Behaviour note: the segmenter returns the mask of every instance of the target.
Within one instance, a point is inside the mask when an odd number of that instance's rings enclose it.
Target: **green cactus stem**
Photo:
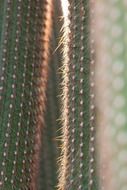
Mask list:
[[[48,82],[49,68],[49,63],[51,55],[50,54],[51,52],[50,43],[52,31],[52,26],[53,6],[53,1],[49,1],[45,0],[44,1],[40,1],[38,5],[39,10],[38,11],[39,17],[38,22],[40,29],[41,30],[37,29],[38,34],[36,43],[39,44],[37,48],[36,60],[38,65],[36,79],[36,87],[37,85],[36,92],[36,97],[37,95],[36,104],[35,116],[36,118],[35,120],[36,124],[35,133],[34,146],[34,150],[32,167],[31,188],[32,189],[38,189],[38,179],[40,167],[41,154],[42,136],[42,129],[45,125],[45,121],[44,120],[45,116],[46,102],[46,90]]]
[[[32,47],[29,39],[35,37],[35,32],[30,28],[35,19],[33,14],[32,16],[32,8],[33,4],[29,1],[25,2],[19,1],[4,1],[4,10],[2,22],[3,27],[1,30],[1,43],[0,45],[2,50],[0,58],[1,62],[1,78],[0,82],[1,88],[1,96],[0,105],[1,109],[0,116],[0,128],[1,132],[0,137],[0,169],[1,167],[0,181],[1,189],[26,188],[28,185],[30,178],[29,174],[24,175],[25,171],[29,169],[31,159],[29,159],[27,167],[26,166],[26,154],[28,154],[32,151],[32,147],[27,137],[28,130],[30,125],[29,122],[29,118],[28,114],[32,114],[31,106],[26,106],[26,101],[30,103],[32,101],[30,96],[30,92],[32,93],[33,84],[31,87],[28,81],[31,81],[31,75],[33,59],[31,54],[28,55],[28,47],[33,52]],[[30,15],[32,20],[30,24]],[[30,60],[31,64],[27,65]],[[29,145],[29,153],[27,151]],[[32,133],[32,127],[31,130]]]
[[[60,112],[59,99],[59,90],[60,78],[60,73],[59,69],[61,64],[61,58],[59,42],[60,34],[59,32],[62,24],[61,17],[62,16],[60,2],[56,0],[55,3],[54,9],[57,11],[54,12],[53,21],[53,28],[51,46],[52,46],[51,51],[51,57],[49,65],[50,69],[49,70],[49,75],[48,86],[46,92],[47,99],[46,104],[45,125],[43,129],[42,143],[41,160],[41,166],[39,180],[39,189],[42,190],[42,189],[47,190],[45,189],[51,190],[55,188],[58,180],[57,169],[57,159],[59,156],[59,142],[57,138],[58,135],[61,127],[61,125],[59,121]]]
[[[94,96],[93,92],[94,80],[93,76],[94,64],[94,47],[90,42],[90,18],[91,10],[90,12],[91,1],[70,1],[68,6],[69,12],[67,17],[65,17],[65,24],[63,28],[63,85],[63,96],[62,103],[63,101],[62,116],[63,125],[62,132],[62,151],[60,159],[61,167],[60,165],[58,189],[61,190],[77,190],[97,189],[97,181],[95,169],[95,150],[94,146],[95,142],[94,134],[95,136],[94,121],[94,104]]]
[[[0,177],[0,188],[4,190],[11,189],[36,189],[36,176],[38,172],[39,163],[38,159],[40,150],[40,146],[39,142],[41,137],[40,129],[44,123],[42,120],[45,107],[45,91],[48,75],[48,67],[49,45],[50,45],[49,41],[51,30],[51,24],[52,4],[45,1],[38,0],[34,1],[30,0],[25,1],[23,0],[6,1],[2,0],[0,3],[1,14],[0,21],[0,111]],[[37,170],[35,173],[35,167]]]

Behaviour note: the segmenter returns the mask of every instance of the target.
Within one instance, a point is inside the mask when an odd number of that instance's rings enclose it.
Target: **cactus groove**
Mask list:
[[[49,64],[49,74],[48,85],[46,91],[46,96],[47,98],[46,103],[45,122],[45,126],[43,129],[42,143],[41,154],[41,167],[39,177],[39,190],[46,189],[50,190],[54,189],[57,183],[57,160],[59,153],[59,141],[55,138],[57,137],[59,133],[59,129],[61,126],[59,120],[60,111],[59,108],[60,108],[59,103],[59,99],[58,94],[59,96],[59,91],[60,75],[59,68],[61,63],[60,46],[58,49],[59,36],[59,32],[62,23],[60,19],[61,13],[61,9],[60,2],[56,1],[54,8],[57,11],[53,13],[53,27],[51,45],[51,58]]]
[[[34,147],[33,161],[31,167],[32,172],[30,189],[38,189],[38,180],[40,165],[41,148],[42,142],[42,128],[44,127],[45,123],[44,119],[46,102],[46,91],[48,80],[49,61],[51,50],[50,43],[52,31],[52,26],[53,6],[53,1],[45,0],[44,1],[40,1],[37,5],[38,5],[38,25],[39,27],[37,31],[37,39],[36,43],[38,44],[36,55],[36,63],[37,67],[36,72],[36,103],[35,118],[36,126],[35,130]]]

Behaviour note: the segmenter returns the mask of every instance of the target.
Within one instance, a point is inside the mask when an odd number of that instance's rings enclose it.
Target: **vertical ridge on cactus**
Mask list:
[[[36,167],[39,171],[38,160],[40,148],[39,139],[41,128],[44,123],[41,122],[45,108],[45,91],[48,75],[48,60],[50,45],[49,41],[51,33],[52,13],[52,5],[47,4],[47,1],[34,1],[30,0],[24,1],[19,0],[17,1],[6,1],[1,1],[0,4],[3,9],[2,17],[0,19],[1,26],[0,31],[1,33],[0,40],[0,110],[1,108],[0,117],[0,189],[37,189],[35,184],[37,171],[34,170],[34,164],[37,160]],[[34,172],[34,175],[30,173]]]
[[[17,168],[21,168],[23,157],[19,157],[17,161],[17,156],[19,147],[19,143],[21,132],[22,105],[24,97],[23,89],[24,87],[24,79],[23,75],[25,71],[21,59],[24,63],[24,59],[22,54],[19,54],[19,44],[22,51],[26,51],[25,50],[22,45],[24,41],[23,40],[22,31],[25,35],[26,31],[20,27],[21,25],[25,26],[25,22],[27,10],[27,2],[24,10],[25,11],[23,15],[22,14],[23,3],[20,1],[18,1],[16,6],[15,1],[12,2],[8,1],[7,11],[10,12],[5,15],[11,21],[11,25],[9,25],[8,20],[5,24],[6,27],[8,27],[5,33],[5,37],[3,40],[4,47],[3,50],[3,60],[5,65],[1,68],[4,68],[1,79],[6,79],[3,81],[3,91],[1,97],[1,117],[0,115],[1,120],[1,124],[0,124],[2,132],[1,133],[2,136],[1,141],[1,146],[0,148],[2,153],[0,157],[1,166],[1,183],[2,187],[8,189],[19,186],[17,184],[21,185],[22,181],[20,177],[21,172],[17,174]],[[22,143],[20,146],[20,151],[23,152]],[[9,17],[9,13],[12,15]],[[18,73],[20,70],[21,74]],[[10,33],[8,30],[10,28]],[[21,137],[24,138],[24,136]]]
[[[95,15],[95,6],[96,4],[94,0],[90,0],[89,3],[89,17],[90,27],[89,29],[90,35],[89,39],[90,43],[90,151],[89,170],[89,180],[90,188],[88,189],[95,190],[99,188],[99,182],[98,165],[98,161],[97,144],[97,137],[96,132],[97,134],[96,114],[96,102],[95,100],[96,96],[95,83],[96,59],[96,53],[95,34],[97,29],[96,25],[97,21]]]
[[[79,189],[77,190],[84,189],[82,190],[97,188],[96,174],[93,170],[93,166],[95,168],[94,160],[95,154],[94,144],[93,139],[94,139],[93,122],[94,117],[90,108],[91,105],[93,108],[93,90],[89,90],[93,88],[93,80],[90,75],[93,72],[92,69],[95,69],[90,66],[90,59],[92,64],[94,63],[93,59],[95,58],[89,54],[93,54],[94,50],[92,49],[90,50],[90,40],[89,42],[90,34],[90,20],[89,15],[90,13],[89,8],[90,4],[89,1],[70,1],[68,6],[69,12],[67,18],[65,18],[65,25],[63,29],[63,93],[63,103],[62,114],[63,128],[62,147],[60,171],[58,187],[59,190],[69,189],[70,190]]]

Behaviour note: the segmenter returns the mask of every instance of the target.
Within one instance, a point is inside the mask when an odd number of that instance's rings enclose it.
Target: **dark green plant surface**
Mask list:
[[[68,18],[70,22],[68,25],[63,28],[63,68],[63,96],[62,103],[63,101],[62,118],[63,123],[62,132],[62,151],[60,159],[59,176],[58,190],[80,190],[97,189],[97,183],[95,163],[95,141],[94,143],[95,137],[94,121],[93,108],[94,110],[93,78],[91,78],[93,67],[94,62],[93,49],[90,45],[90,1],[85,0],[83,1],[78,1],[69,1],[69,14]]]
[[[95,66],[95,51],[94,38],[98,41],[94,35],[94,0],[69,0],[69,14],[66,19],[59,9],[60,2],[56,0],[1,0],[0,3],[0,189],[3,190],[52,190],[56,189],[63,190],[98,190],[104,182],[100,173],[101,167],[98,162],[96,137],[95,104],[94,74]],[[111,59],[115,61],[125,59],[126,61],[126,55],[122,54],[115,55],[116,52],[107,52]],[[62,29],[62,38],[58,40],[60,31],[59,27],[60,15],[64,21]],[[117,19],[115,23],[124,29],[125,21]],[[115,147],[116,137],[111,136],[111,146]],[[109,42],[113,50],[114,38]],[[122,135],[125,130],[125,123],[122,127],[121,131]],[[58,41],[62,44],[62,53],[60,51]],[[114,79],[122,76],[115,76],[115,73],[111,73]],[[110,28],[107,36],[112,38]],[[120,91],[123,95],[124,100],[126,92]],[[98,182],[98,178],[102,183],[99,188]],[[122,10],[123,10],[123,4],[119,3]],[[111,109],[115,109],[114,102]],[[115,155],[112,162],[116,162]],[[110,124],[116,119],[111,119]],[[101,46],[97,46],[99,52]],[[114,95],[116,89],[112,89]],[[100,136],[98,142],[102,142]],[[118,42],[119,44],[121,40],[119,37]],[[61,55],[64,57],[61,62]],[[127,43],[122,41],[122,45]],[[126,79],[124,75],[124,84]],[[110,26],[113,22],[111,19]],[[116,114],[121,111],[117,110]],[[124,18],[124,14],[120,18]],[[60,106],[62,108],[60,114]],[[126,35],[124,37],[126,41]]]
[[[59,106],[57,97],[58,93],[56,85],[54,85],[58,83],[57,82],[55,83],[54,82],[56,74],[56,71],[53,71],[54,68],[53,67],[51,72],[50,70],[50,77],[47,90],[47,100],[46,104],[47,108],[45,119],[45,126],[43,130],[42,143],[41,163],[40,178],[40,190],[45,189],[51,190],[54,189],[57,183],[57,159],[59,154],[58,150],[59,151],[58,141],[56,138],[58,134],[58,130],[60,126],[59,123],[58,119],[59,115]],[[54,65],[53,61],[52,63],[51,62],[52,66]]]
[[[3,6],[4,11],[2,21],[1,38],[1,42],[0,46],[2,51],[1,50],[0,63],[1,67],[0,70],[1,78],[0,82],[1,86],[1,90],[0,95],[1,95],[0,106],[1,111],[0,114],[0,168],[1,172],[0,177],[0,181],[1,189],[18,189],[22,188],[24,189],[29,186],[30,176],[30,164],[32,160],[31,155],[33,147],[33,140],[32,136],[33,130],[33,103],[33,99],[32,97],[34,92],[32,75],[34,71],[34,55],[35,55],[33,47],[31,44],[31,41],[34,45],[36,43],[30,39],[35,39],[35,32],[32,26],[35,25],[35,11],[34,9],[35,3],[31,3],[31,1],[3,1],[4,5]]]
[[[25,0],[3,1],[0,2],[0,80],[0,151],[0,189],[7,190],[16,189],[35,189],[36,178],[38,171],[38,161],[40,149],[41,129],[43,125],[43,114],[45,101],[45,91],[48,75],[48,62],[47,55],[49,55],[49,39],[51,28],[50,29],[51,23],[51,10],[49,5],[48,12],[46,6],[48,6],[46,1],[38,0],[34,1],[30,0],[23,1]],[[43,17],[47,10],[49,20],[47,23],[47,16]],[[49,31],[45,36],[45,31],[48,27]],[[46,41],[44,43],[44,36],[46,37]],[[42,119],[40,119],[40,114]]]
[[[62,21],[61,23],[61,15],[62,17],[60,2],[56,0],[55,3],[54,9],[55,9],[53,16],[53,25],[52,38],[51,45],[52,43],[51,52],[51,57],[49,65],[50,69],[49,70],[49,75],[48,84],[46,92],[47,99],[46,103],[45,122],[45,126],[43,129],[42,143],[41,160],[41,166],[39,178],[39,189],[42,190],[47,190],[45,189],[51,190],[55,189],[58,180],[57,169],[58,166],[57,159],[59,156],[59,142],[57,138],[61,127],[59,119],[60,115],[60,106],[59,104],[60,100],[59,93],[60,87],[59,89],[60,77],[60,73],[59,69],[61,64],[61,58],[60,49],[59,44],[58,46],[60,35],[59,37],[59,32],[63,23]]]
[[[47,104],[46,105],[47,94],[47,90],[49,74],[49,64],[51,57],[51,38],[53,23],[53,18],[52,20],[53,14],[53,10],[54,4],[53,6],[53,1],[49,1],[45,0],[44,1],[40,1],[40,16],[41,18],[39,22],[39,27],[40,25],[41,29],[38,33],[37,43],[39,44],[39,48],[36,50],[39,52],[37,61],[39,65],[38,67],[37,86],[37,100],[36,119],[35,141],[34,150],[33,161],[32,166],[33,170],[31,182],[31,189],[35,189],[35,190],[39,188],[39,178],[41,167],[41,158],[42,154],[41,151],[42,151],[41,147],[43,146],[42,141],[46,138],[45,135],[42,130],[45,126],[45,112]],[[44,165],[45,167],[45,163],[43,163]],[[40,188],[43,188],[43,184],[42,187]]]

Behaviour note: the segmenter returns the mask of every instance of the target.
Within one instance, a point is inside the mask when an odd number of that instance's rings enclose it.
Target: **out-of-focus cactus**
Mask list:
[[[52,1],[33,0],[16,0],[12,1],[8,0],[6,1],[2,0],[0,3],[0,189],[37,189],[37,179],[39,167],[41,140],[41,129],[44,124],[44,116],[46,93],[46,88],[48,76],[48,67],[49,53],[52,19]]]
[[[127,170],[126,165],[127,161],[126,159],[127,153],[126,149],[127,145],[127,132],[126,107],[127,103],[126,98],[126,57],[127,40],[126,33],[126,20],[127,16],[126,11],[126,1],[110,1],[110,0],[106,2],[104,1],[99,1],[95,4],[98,8],[96,10],[96,15],[98,15],[98,20],[97,18],[100,41],[100,44],[98,44],[98,34],[96,35],[97,53],[97,68],[96,66],[97,74],[97,91],[99,92],[98,97],[97,106],[98,104],[98,120],[97,124],[99,127],[98,143],[99,141],[98,148],[101,145],[99,152],[101,162],[99,163],[100,167],[101,176],[100,181],[100,188],[112,190],[127,189],[126,182],[126,178]],[[101,78],[101,83],[99,82]]]
[[[94,146],[95,142],[95,131],[93,123],[94,119],[93,111],[94,109],[94,99],[93,88],[94,84],[93,82],[94,56],[93,41],[90,41],[90,27],[92,23],[89,15],[93,13],[90,10],[93,6],[91,1],[84,0],[82,1],[69,1],[68,10],[68,15],[65,15],[65,21],[63,29],[63,82],[63,93],[62,91],[63,98],[62,119],[63,123],[62,132],[62,151],[61,155],[60,160],[61,165],[59,169],[59,179],[58,190],[76,190],[97,189],[97,181],[95,167],[95,150]]]
[[[127,40],[126,27],[127,15],[126,10],[127,2],[125,1],[120,2],[118,1],[110,2],[109,0],[109,4],[108,8],[110,7],[110,16],[107,17],[108,31],[107,30],[108,38],[107,36],[108,48],[107,53],[109,57],[109,64],[110,82],[111,86],[109,87],[111,88],[110,93],[110,105],[109,111],[110,115],[109,120],[109,131],[112,148],[111,153],[112,151],[112,157],[111,166],[113,175],[112,180],[113,186],[115,190],[123,189],[127,189],[126,179],[127,169],[126,165],[127,163],[126,156],[127,158],[127,116],[126,118],[127,112],[127,99],[126,101],[127,93],[126,87],[127,81],[127,63],[126,65],[127,57],[126,51],[127,49]],[[108,10],[107,11],[107,16],[108,14]],[[109,41],[108,39],[109,36]],[[108,50],[110,49],[111,51]]]

